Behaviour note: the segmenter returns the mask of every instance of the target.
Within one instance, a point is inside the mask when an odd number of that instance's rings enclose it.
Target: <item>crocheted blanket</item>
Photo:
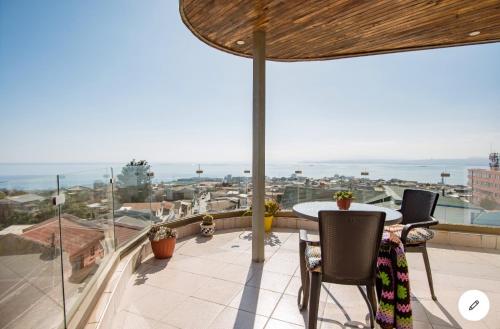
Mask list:
[[[405,255],[404,247],[401,241],[395,234],[384,231],[377,261],[377,277],[376,281],[377,291],[379,298],[379,305],[376,317],[376,322],[384,329],[394,328],[401,329],[412,329],[413,325],[411,305],[408,267]]]

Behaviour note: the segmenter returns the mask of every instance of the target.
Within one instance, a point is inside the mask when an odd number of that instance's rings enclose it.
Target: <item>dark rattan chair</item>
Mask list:
[[[384,226],[385,212],[347,211],[319,211],[319,229],[320,241],[314,241],[308,240],[306,231],[301,230],[299,245],[301,278],[302,286],[299,291],[298,299],[299,309],[305,309],[309,303],[308,328],[316,328],[320,293],[322,282],[327,282],[348,285],[357,285],[369,308],[371,328],[374,328],[374,319],[377,307],[375,288],[376,268],[376,262]],[[366,286],[366,295],[360,286]]]
[[[431,270],[426,246],[426,242],[433,238],[433,232],[428,228],[439,223],[433,216],[440,194],[428,191],[411,189],[405,189],[400,211],[402,214],[402,223],[390,226],[386,229],[399,235],[405,247],[405,252],[417,252],[422,253],[426,270],[429,285],[431,294],[433,300],[437,300],[434,291]]]

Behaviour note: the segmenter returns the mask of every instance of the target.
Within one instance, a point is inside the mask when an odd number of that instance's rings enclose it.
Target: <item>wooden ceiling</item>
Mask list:
[[[500,0],[434,0],[420,1],[398,0],[180,0],[180,12],[184,23],[202,41],[216,48],[234,54],[247,57],[252,57],[252,32],[258,28],[266,31],[266,57],[271,60],[284,61],[303,61],[329,59],[414,50],[493,42],[500,42]]]

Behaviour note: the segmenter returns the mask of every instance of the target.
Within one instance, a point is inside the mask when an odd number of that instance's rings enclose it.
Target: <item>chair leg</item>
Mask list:
[[[376,306],[376,300],[375,293],[373,285],[370,285],[366,286],[366,295],[361,286],[357,286],[361,294],[367,305],[369,310],[370,320],[370,327],[373,329],[375,324]]]
[[[373,286],[368,286],[366,287],[367,291],[367,296],[370,303],[370,322],[371,328],[374,328],[375,322],[375,318],[377,311],[377,302],[375,290],[374,286],[372,285]]]
[[[309,301],[308,324],[308,329],[317,329],[317,323],[319,303],[320,296],[321,290],[321,273],[317,272],[310,272],[311,277],[310,280],[310,290]]]
[[[429,285],[431,293],[432,298],[435,302],[437,299],[434,292],[432,276],[429,260],[427,250],[425,245],[424,244],[422,252],[428,280]]]
[[[305,253],[306,243],[303,241],[299,241],[299,255],[300,259],[299,262],[300,266],[301,286],[299,289],[297,302],[298,306],[301,311],[307,308],[307,304],[309,300],[309,289],[310,291],[309,274],[305,262]]]

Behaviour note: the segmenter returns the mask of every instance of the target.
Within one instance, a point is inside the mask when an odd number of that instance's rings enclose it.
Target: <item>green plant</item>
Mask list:
[[[270,199],[265,202],[265,216],[275,216],[280,209],[279,205],[274,199]]]
[[[121,173],[117,175],[118,180],[116,192],[121,203],[134,202],[146,202],[150,196],[151,190],[151,178],[148,174],[151,168],[147,161],[143,160],[136,161],[135,158],[122,168]]]
[[[152,225],[147,234],[150,241],[157,241],[169,238],[173,238],[177,237],[177,233],[176,230],[170,228],[165,225],[164,223],[159,223],[161,224],[156,224]]]
[[[343,200],[350,199],[350,200],[354,199],[354,195],[352,191],[339,191],[334,194],[334,199],[337,200]]]
[[[266,217],[270,216],[274,216],[279,212],[280,208],[280,207],[276,200],[272,199],[265,201],[265,215]],[[251,216],[252,214],[252,207],[250,207],[249,210],[248,210],[241,215],[243,216]]]
[[[213,224],[214,222],[214,217],[210,215],[207,214],[203,216],[202,221],[202,225],[208,226]]]

